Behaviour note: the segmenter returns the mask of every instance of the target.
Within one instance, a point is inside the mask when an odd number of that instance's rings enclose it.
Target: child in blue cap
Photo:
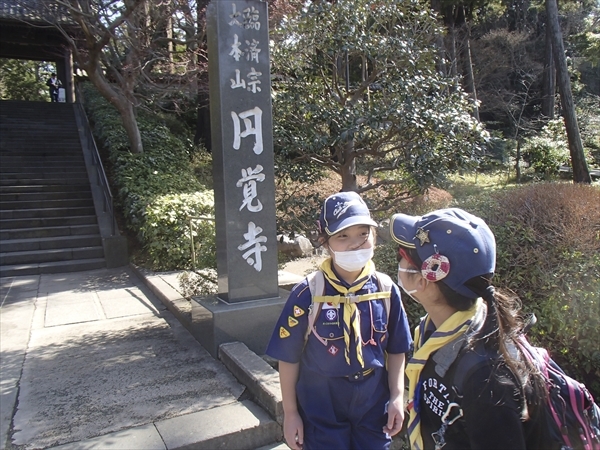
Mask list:
[[[390,219],[391,236],[398,244],[398,283],[405,292],[424,307],[427,313],[415,331],[414,354],[408,363],[406,371],[409,381],[409,421],[407,430],[412,449],[550,449],[541,419],[543,415],[535,413],[543,400],[544,383],[539,373],[527,359],[518,357],[517,340],[525,325],[519,318],[519,302],[496,291],[491,282],[496,262],[496,245],[494,235],[483,220],[457,207],[432,212],[421,217],[397,214]]]
[[[284,438],[291,449],[388,449],[393,436],[402,428],[404,413],[403,395],[405,354],[411,347],[410,331],[398,288],[387,276],[376,271],[372,260],[376,226],[364,201],[355,192],[342,192],[326,198],[320,216],[320,242],[331,256],[323,262],[319,270],[294,287],[277,323],[267,349],[267,354],[278,360],[284,411]]]

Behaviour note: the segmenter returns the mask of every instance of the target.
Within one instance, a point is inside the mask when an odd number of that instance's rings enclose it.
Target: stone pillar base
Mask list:
[[[219,346],[224,343],[236,342],[242,342],[251,350],[258,355],[263,355],[277,320],[289,295],[289,291],[279,289],[280,296],[276,298],[263,299],[234,303],[228,303],[215,296],[207,297],[192,297],[191,325],[189,329],[192,334],[213,357],[218,358]]]

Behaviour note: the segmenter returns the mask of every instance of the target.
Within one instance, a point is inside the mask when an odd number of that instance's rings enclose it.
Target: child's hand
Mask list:
[[[387,424],[383,428],[384,433],[386,433],[390,436],[393,436],[400,432],[402,428],[404,419],[404,411],[402,397],[390,399],[388,406],[388,419]]]
[[[303,423],[301,417],[297,411],[293,413],[285,413],[284,416],[283,430],[284,432],[284,438],[288,446],[293,450],[302,450],[303,446]]]

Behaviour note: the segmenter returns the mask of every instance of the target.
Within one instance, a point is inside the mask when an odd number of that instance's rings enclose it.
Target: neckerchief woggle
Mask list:
[[[350,295],[362,289],[371,276],[375,271],[374,263],[370,260],[365,266],[355,281],[347,288],[332,270],[332,259],[328,258],[321,264],[320,269],[329,283],[342,295],[336,296],[326,296],[322,297],[323,301],[331,303],[335,305],[344,304],[343,313],[343,324],[345,348],[345,358],[348,365],[350,365],[350,336],[352,330],[354,337],[354,344],[356,351],[357,359],[361,366],[364,367],[364,362],[362,354],[362,343],[360,321],[360,314],[355,303],[362,301],[366,301],[381,297],[380,293],[373,295],[369,294],[357,296]],[[315,297],[313,301],[318,302],[319,298]]]
[[[409,380],[409,392],[408,397],[412,403],[412,408],[409,407],[410,411],[408,426],[408,432],[411,448],[417,450],[423,450],[423,442],[420,427],[420,415],[416,406],[421,399],[415,398],[416,387],[419,382],[420,374],[425,364],[433,353],[466,332],[473,320],[479,307],[484,303],[480,297],[469,310],[463,311],[457,311],[444,322],[426,341],[422,342],[427,328],[431,321],[430,317],[427,315],[415,329],[414,338],[415,348],[413,356],[406,366],[406,374]]]

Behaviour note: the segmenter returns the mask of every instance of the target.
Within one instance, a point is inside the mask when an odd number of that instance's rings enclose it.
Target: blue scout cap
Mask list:
[[[496,253],[496,245],[493,233],[483,220],[461,209],[449,208],[434,211],[421,217],[398,214],[392,216],[390,223],[391,237],[402,247],[415,249],[423,263],[421,270],[422,276],[431,281],[439,281],[443,279],[447,286],[456,292],[470,298],[476,298],[481,296],[463,284],[472,278],[491,274],[495,271]]]
[[[371,217],[368,207],[362,198],[355,192],[341,192],[328,197],[325,201],[320,216],[319,223],[321,230],[324,230],[330,236],[335,234],[342,230],[354,225],[360,225],[377,226],[377,224]]]

